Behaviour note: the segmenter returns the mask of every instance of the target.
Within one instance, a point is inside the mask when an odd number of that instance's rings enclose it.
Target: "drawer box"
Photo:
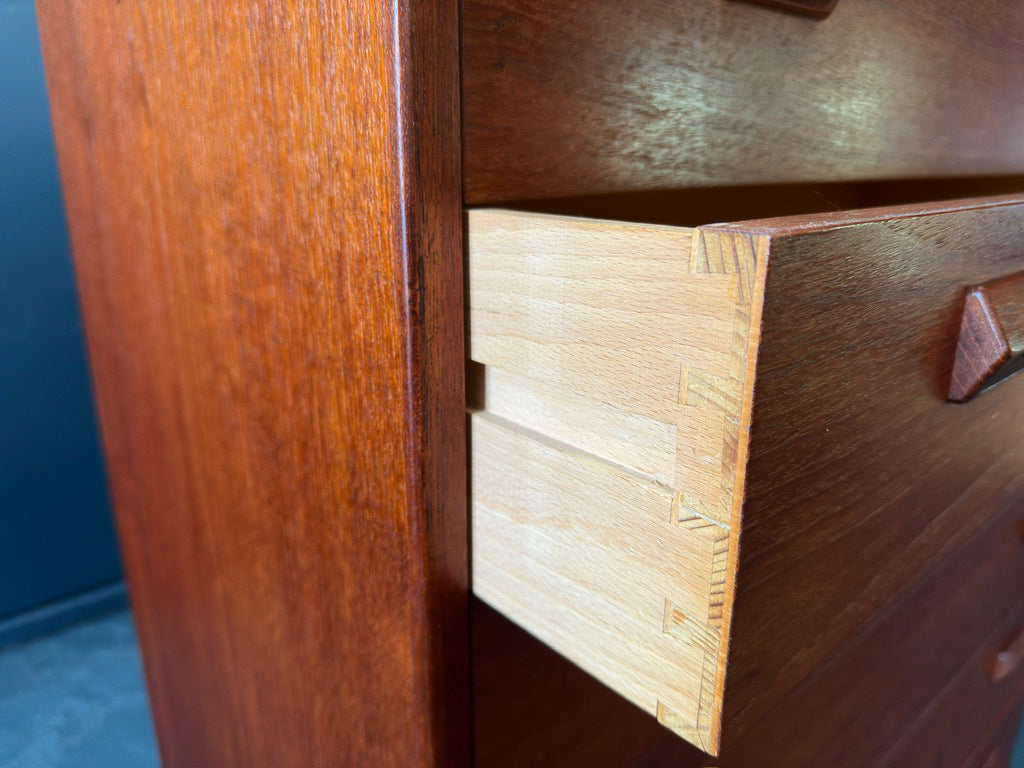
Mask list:
[[[880,619],[936,560],[951,556],[999,508],[1024,472],[1019,456],[1024,431],[996,416],[1024,406],[1024,382],[1011,380],[963,405],[949,404],[947,395],[966,288],[1024,269],[1024,206],[1018,198],[991,199],[683,228],[484,210],[468,212],[469,355],[470,359],[473,589],[481,598],[689,741],[717,754],[724,720],[739,733],[765,715],[851,637]]]
[[[471,418],[475,592],[693,742],[704,744],[713,726],[727,647],[731,557],[735,558],[754,360],[765,259],[754,254],[766,241],[724,233],[480,210],[469,214],[470,358],[486,365],[475,382],[483,410]]]

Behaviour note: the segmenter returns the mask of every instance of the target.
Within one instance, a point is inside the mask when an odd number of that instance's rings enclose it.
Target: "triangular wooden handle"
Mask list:
[[[1024,273],[1020,273],[967,289],[949,392],[949,399],[956,402],[964,402],[982,390],[1018,371],[1024,366]]]

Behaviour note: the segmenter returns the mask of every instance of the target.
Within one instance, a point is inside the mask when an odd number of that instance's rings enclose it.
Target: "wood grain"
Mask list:
[[[1014,0],[967,3],[957,0],[843,0],[825,21],[749,4],[719,0],[692,2],[577,0],[553,4],[544,0],[468,0],[464,5],[464,103],[465,195],[470,204],[612,192],[718,185],[1011,173],[1024,171],[1024,148],[1019,142],[1024,116],[1009,95],[1024,90],[1024,50],[1017,39],[1024,24],[1024,7]]]
[[[754,766],[767,750],[785,765],[827,765],[841,768],[873,765],[912,768],[960,764],[1009,700],[1024,688],[1024,675],[1019,672],[994,685],[990,676],[997,657],[1024,617],[1024,544],[1019,535],[1024,519],[1024,494],[1000,508],[974,504],[973,509],[991,510],[963,546],[949,556],[935,558],[905,587],[906,593],[897,604],[880,612],[876,621],[860,632],[851,632],[837,654],[818,665],[811,679],[796,688],[786,701],[757,725],[731,739],[722,753],[724,766]],[[1015,479],[1005,493],[1024,493],[1024,482]],[[1016,448],[1013,462],[1024,462],[1024,446]],[[735,635],[734,643],[755,642]]]
[[[932,178],[905,180],[822,182],[694,187],[625,192],[514,201],[515,210],[560,215],[687,227],[698,227],[709,223],[800,216],[846,210],[926,204],[975,198],[1019,194],[1024,187],[1024,176],[1000,176],[993,177]]]
[[[739,559],[724,702],[720,765],[761,766],[767,753],[780,765],[818,764],[859,766],[878,763],[931,704],[944,709],[944,688],[993,636],[1010,631],[998,621],[1017,621],[1024,553],[1017,529],[1024,490],[1024,436],[1012,415],[1024,408],[1024,390],[1010,381],[964,408],[945,400],[962,308],[962,286],[994,281],[1021,270],[1018,234],[1024,200],[1012,196],[707,226],[689,234],[692,242],[758,242],[756,264],[767,263]],[[582,230],[619,235],[569,269],[565,231],[551,237],[535,231],[522,246],[523,269],[510,268],[517,245],[511,230],[502,236],[502,294],[491,292],[489,308],[475,308],[473,218],[470,231],[471,351],[491,368],[546,360],[532,370],[518,369],[492,394],[484,381],[483,405],[540,433],[559,428],[559,439],[602,461],[602,473],[630,452],[629,441],[610,452],[612,419],[602,428],[598,409],[583,409],[581,397],[619,407],[632,394],[645,401],[641,387],[602,387],[617,356],[573,346],[599,325],[603,297],[635,294],[634,325],[661,321],[667,338],[687,338],[661,312],[654,289],[623,269],[617,281],[604,278],[603,258],[632,253],[640,261],[661,237],[670,249],[671,232],[590,221]],[[561,492],[570,501],[547,520],[531,493],[562,471],[537,471],[527,449],[516,448],[486,478],[508,487],[506,518],[536,528],[531,542],[495,534],[495,539],[547,562],[548,600],[556,597],[559,554],[544,549],[563,536],[601,536],[602,499],[589,503],[587,479],[577,473]],[[521,358],[512,352],[547,331],[563,348],[545,360],[542,351]],[[555,619],[528,615],[524,625],[544,639],[544,625],[571,622],[545,602]],[[517,391],[523,379],[535,379],[521,401],[499,406],[491,397]],[[516,317],[500,344],[488,311]],[[598,557],[590,579],[574,570],[569,580],[591,586],[605,580]],[[924,724],[917,736],[930,742],[940,740],[943,725]],[[596,606],[595,591],[579,609],[569,591],[563,613]],[[978,709],[992,714],[1007,698],[999,692]],[[570,644],[555,641],[552,645],[589,670]],[[663,469],[665,452],[636,455]],[[954,746],[965,758],[974,741],[969,733]],[[640,354],[626,367],[650,377]],[[544,400],[546,389],[557,385],[571,391]],[[474,478],[473,503],[489,494]],[[622,685],[599,670],[600,678],[618,690]],[[559,231],[561,219],[537,217]],[[476,334],[482,329],[489,342],[478,348]],[[638,751],[652,744],[645,735],[637,740]],[[570,420],[579,408],[581,428]]]
[[[992,726],[961,768],[1010,768],[1024,709],[1024,695],[1006,706],[997,723]]]
[[[944,764],[982,767],[997,751],[1004,761],[1001,765],[1009,765],[1022,715],[1022,686],[1019,679],[1004,686],[994,686],[988,676],[991,667],[993,650],[1006,639],[1006,622],[982,643],[963,669],[953,676],[940,697],[926,708],[917,722],[904,731],[891,747],[882,764],[925,768]],[[1018,619],[1024,614],[1024,605],[1018,603],[1012,611]]]
[[[741,229],[770,234],[769,271],[757,375],[739,579],[734,618],[725,719],[741,733],[769,714],[781,723],[800,696],[783,694],[817,673],[820,665],[904,598],[927,569],[953,555],[993,514],[1019,495],[1024,435],[1010,415],[1024,407],[1024,390],[1009,381],[965,408],[946,402],[946,390],[959,323],[963,286],[992,280],[1021,270],[1018,228],[1024,204],[1012,197],[912,208],[746,223]],[[914,681],[916,685],[935,690],[944,682],[939,674]]]
[[[326,3],[319,4],[192,3],[41,0],[39,10],[64,184],[114,497],[164,766],[456,766],[468,763],[466,542],[457,4]]]
[[[948,397],[955,402],[967,401],[983,388],[991,385],[1020,370],[1024,350],[1024,272],[969,289],[966,296]]]
[[[745,1],[759,3],[763,5],[776,7],[784,10],[821,17],[828,16],[834,9],[839,0],[747,0]]]
[[[473,591],[688,740],[713,753],[717,748],[751,396],[763,272],[764,240],[709,232],[692,237],[689,230],[483,210],[468,214],[470,357],[485,366],[479,403],[485,410],[472,419]]]
[[[476,764],[482,768],[517,768],[524,766],[636,765],[681,768],[758,768],[789,765],[824,765],[854,768],[870,765],[930,768],[959,764],[970,754],[985,750],[979,743],[996,720],[1016,715],[1004,711],[1023,685],[1020,675],[995,685],[990,676],[996,653],[1008,642],[1024,611],[1019,585],[1024,564],[1024,544],[1020,536],[1024,507],[1012,501],[950,559],[935,563],[907,599],[894,606],[870,632],[851,637],[850,649],[826,664],[780,713],[773,713],[760,727],[744,734],[732,734],[727,721],[725,750],[715,761],[671,735],[586,674],[487,608],[476,607],[473,614],[475,733]],[[1004,756],[1010,755],[1015,729],[1000,742]],[[938,694],[927,685],[941,682]]]

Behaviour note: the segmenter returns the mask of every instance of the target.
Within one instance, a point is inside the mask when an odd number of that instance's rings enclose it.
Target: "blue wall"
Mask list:
[[[94,416],[80,315],[71,263],[34,7],[32,0],[0,0],[0,621],[29,609],[120,580],[121,576]]]

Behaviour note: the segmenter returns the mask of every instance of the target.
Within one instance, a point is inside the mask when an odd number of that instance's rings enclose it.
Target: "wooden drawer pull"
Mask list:
[[[1009,645],[1004,650],[997,654],[991,677],[993,681],[997,682],[1003,680],[1015,671],[1024,659],[1024,629],[1021,629]]]
[[[949,399],[956,402],[966,401],[982,389],[1024,368],[1024,272],[1013,275],[968,289],[964,307],[949,393]]]
[[[799,13],[821,17],[825,17],[829,15],[837,4],[839,0],[749,0],[759,4],[772,6],[783,9]]]

